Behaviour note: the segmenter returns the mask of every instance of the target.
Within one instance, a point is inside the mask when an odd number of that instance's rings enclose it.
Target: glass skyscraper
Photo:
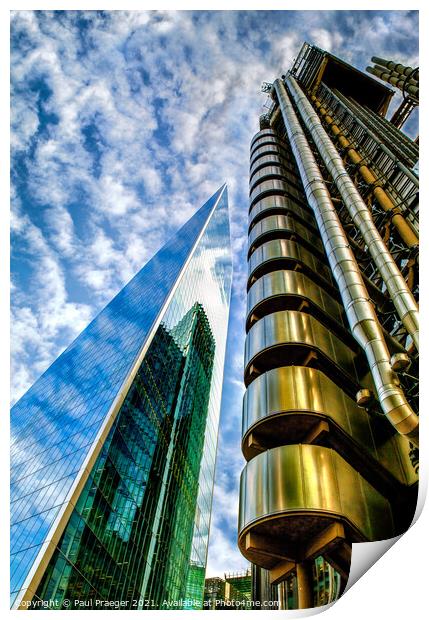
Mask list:
[[[223,185],[113,299],[12,408],[11,419],[12,440],[11,605],[16,608],[106,608],[109,600],[124,609],[202,608],[222,383],[232,274],[227,193]]]

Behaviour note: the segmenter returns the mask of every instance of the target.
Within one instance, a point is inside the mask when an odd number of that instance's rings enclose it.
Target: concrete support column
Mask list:
[[[298,609],[304,609],[311,608],[314,606],[313,597],[313,588],[312,561],[304,561],[296,564],[296,572],[298,596]]]

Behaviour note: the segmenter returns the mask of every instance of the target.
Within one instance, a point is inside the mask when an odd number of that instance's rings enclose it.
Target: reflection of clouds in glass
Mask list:
[[[109,596],[113,600],[126,582],[129,593],[137,589],[142,599],[155,599],[154,606],[162,606],[159,596],[173,600],[184,598],[202,598],[213,476],[219,405],[218,392],[215,388],[222,371],[228,313],[228,299],[224,302],[223,283],[213,257],[226,255],[213,246],[215,225],[223,224],[225,235],[223,243],[227,243],[226,201],[221,201],[218,208],[221,218],[213,215],[177,287],[106,441],[64,532],[64,540],[74,540],[70,548],[60,542],[36,594],[43,599],[55,592],[64,558],[74,564],[65,580],[61,580],[61,591],[69,600],[75,597],[73,573],[77,571],[91,583],[91,587],[102,596],[106,572],[117,576],[109,586]],[[148,543],[142,546],[134,541],[143,539]],[[76,522],[83,526],[76,535]],[[124,574],[124,564],[133,567]],[[90,553],[90,560],[86,549],[99,549]],[[229,267],[227,288],[231,283]],[[104,506],[99,513],[100,500]],[[206,313],[202,303],[208,304]],[[106,479],[109,489],[105,494]]]
[[[22,550],[13,557],[12,591],[18,591],[35,558],[34,548],[39,547],[53,523],[55,510],[66,501],[73,483],[114,399],[139,353],[151,326],[155,320],[217,198],[217,192],[177,234],[129,283],[66,350],[15,405],[11,412],[11,427],[15,441],[12,447],[11,525],[19,525],[12,530],[12,547],[15,542],[14,538],[22,532],[20,525],[25,521],[26,534],[19,546]],[[40,521],[41,513],[46,516]]]
[[[206,428],[204,449],[199,478],[199,492],[197,504],[198,518],[195,525],[191,559],[205,566],[210,521],[219,416],[227,325],[227,310],[231,286],[232,274],[231,256],[229,246],[225,241],[229,223],[226,205],[226,196],[222,195],[223,208],[217,209],[197,249],[184,279],[194,280],[203,279],[204,285],[199,292],[199,300],[207,313],[216,341],[220,344],[215,353],[215,369],[213,375],[209,406],[209,414]],[[172,300],[177,303],[178,299]]]

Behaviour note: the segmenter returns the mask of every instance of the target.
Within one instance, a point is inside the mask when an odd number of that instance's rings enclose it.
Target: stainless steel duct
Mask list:
[[[307,98],[293,77],[288,74],[286,82],[303,120],[333,180],[354,223],[360,232],[377,267],[391,297],[392,301],[405,328],[410,335],[417,349],[419,348],[419,327],[418,306],[405,280],[385,244],[374,223],[370,212],[345,168],[341,157],[324,129],[320,120]]]
[[[343,229],[322,176],[282,81],[277,78],[273,85],[277,96],[288,136],[301,176],[308,202],[314,212],[332,271],[338,285],[352,334],[365,351],[381,407],[386,416],[398,432],[406,436],[414,445],[418,447],[418,417],[408,403],[400,386],[399,380],[391,365],[389,352],[384,339],[382,331],[362,278],[360,270]]]
[[[419,75],[418,68],[414,68],[410,66],[405,66],[400,63],[397,63],[393,61],[374,56],[371,59],[371,61],[379,65],[382,65],[390,70],[406,76],[413,74],[415,75],[417,80]]]
[[[368,108],[360,104],[355,100],[349,97],[346,98],[339,90],[333,89],[334,94],[347,105],[357,118],[359,118],[388,144],[392,150],[396,152],[398,157],[403,158],[411,169],[419,159],[419,146],[382,116],[376,114]]]
[[[403,75],[396,76],[391,74],[393,73],[390,70],[384,69],[381,67],[374,66],[374,67],[369,66],[365,69],[373,75],[392,85],[414,97],[418,102],[419,98],[419,86],[411,82],[408,78]]]
[[[404,79],[404,75],[392,70],[389,70],[375,63],[374,68],[378,71],[384,72],[388,71],[392,77],[403,79]],[[406,75],[407,83],[408,83],[417,87],[419,87],[419,81],[408,75],[407,77]]]
[[[419,180],[413,171],[405,166],[398,158],[370,128],[355,114],[354,119],[359,126],[367,133],[370,138],[376,142],[378,146],[395,164],[410,180],[417,187],[419,187]],[[340,99],[334,92],[323,84],[326,91],[329,92],[330,96],[347,109],[347,105],[344,99]]]

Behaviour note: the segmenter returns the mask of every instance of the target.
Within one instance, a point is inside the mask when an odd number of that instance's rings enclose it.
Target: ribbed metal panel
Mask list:
[[[265,141],[253,151],[253,153],[250,159],[250,165],[251,167],[261,158],[267,155],[272,154],[282,158],[282,160],[287,162],[291,165],[294,165],[293,157],[289,149],[286,148],[285,144],[278,141],[270,141]]]
[[[292,175],[294,179],[294,183],[300,183],[300,179],[299,174],[295,166],[291,162],[290,160],[276,153],[270,153],[257,158],[253,162],[250,167],[250,183],[252,183],[254,176],[259,170],[268,166],[280,166],[283,170]]]
[[[295,172],[293,173],[289,172],[284,166],[266,165],[255,173],[250,180],[250,192],[264,179],[281,179],[293,185],[291,186],[300,191],[301,191],[301,185],[299,177]]]
[[[297,189],[284,180],[275,178],[277,179],[270,179],[262,181],[261,183],[253,188],[250,193],[250,207],[252,207],[259,199],[269,195],[277,194],[278,195],[290,196],[304,206],[307,204],[303,192]]]
[[[305,274],[297,271],[287,270],[278,270],[266,274],[257,280],[248,291],[247,302],[247,323],[249,323],[252,315],[256,315],[258,319],[282,307],[282,303],[286,308],[286,299],[297,298],[299,303],[305,302],[310,306],[314,306],[319,314],[324,314],[330,322],[334,321],[344,330],[348,329],[343,306],[321,287]]]
[[[336,384],[321,371],[314,368],[294,366],[288,366],[270,370],[255,379],[247,388],[243,403],[243,415],[242,440],[243,452],[248,460],[265,449],[289,444],[306,443],[306,439],[320,420],[326,421],[330,426],[330,432],[335,435],[334,439],[327,438],[327,442],[332,441],[345,459],[352,457],[358,468],[365,469],[368,460],[372,459],[400,484],[405,485],[414,484],[418,479],[408,457],[409,446],[407,440],[397,434],[386,435],[386,425],[380,425],[377,420],[368,416],[366,412]],[[387,485],[379,475],[378,484],[382,487]]]

